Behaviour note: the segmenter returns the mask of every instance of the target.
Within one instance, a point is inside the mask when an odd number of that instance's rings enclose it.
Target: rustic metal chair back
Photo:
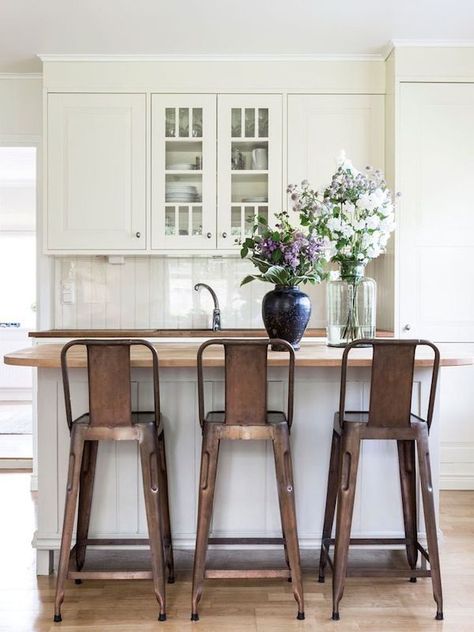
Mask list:
[[[153,345],[144,340],[102,340],[78,339],[65,344],[61,352],[61,365],[64,389],[66,417],[70,431],[73,421],[70,392],[67,358],[68,351],[73,347],[82,346],[87,348],[87,363],[90,425],[94,427],[101,426],[112,428],[132,425],[131,374],[130,355],[131,347],[145,347],[151,352],[152,361],[155,422],[159,423],[160,408],[158,355]]]
[[[197,361],[198,367],[198,392],[200,424],[202,428],[205,421],[205,408],[203,366],[203,355],[205,350],[211,346],[223,346],[225,356],[225,423],[229,425],[263,425],[267,423],[267,413],[268,367],[267,363],[268,349],[276,341],[266,339],[249,341],[243,340],[221,339],[223,340],[210,340],[203,343],[198,351]],[[280,342],[289,353],[288,368],[288,392],[286,420],[290,429],[293,421],[294,383],[294,372],[295,358],[294,349],[285,341]]]
[[[396,428],[410,427],[416,348],[423,346],[431,348],[434,354],[430,392],[427,410],[426,419],[429,428],[431,424],[433,414],[439,368],[439,350],[434,344],[426,340],[385,340],[359,339],[349,344],[344,350],[342,362],[339,414],[340,423],[343,424],[345,411],[345,400],[348,362],[350,353],[353,349],[370,346],[373,350],[373,355],[371,369],[371,380],[368,422],[369,427]]]
[[[277,339],[270,340],[260,339],[255,340],[215,339],[202,344],[197,354],[199,419],[203,434],[196,543],[194,560],[191,620],[198,621],[198,604],[201,597],[205,578],[235,578],[280,577],[291,578],[294,596],[298,604],[298,619],[304,619],[304,602],[300,558],[298,544],[293,478],[289,434],[293,419],[295,352],[288,342]],[[221,440],[267,440],[272,442],[274,456],[283,538],[209,538],[216,478],[219,449]],[[206,571],[206,555],[208,544],[243,544],[248,545],[283,544],[287,569],[244,570],[214,569]],[[224,350],[225,384],[225,410],[205,412],[203,365],[203,353],[212,346],[221,346]],[[267,410],[268,368],[268,348],[271,344],[288,351],[288,356],[278,354],[285,361],[281,364],[288,369],[288,395],[286,412]]]
[[[155,348],[147,340],[136,339],[104,340],[78,339],[65,344],[61,352],[61,362],[67,423],[71,435],[65,509],[56,587],[54,621],[61,621],[61,607],[64,597],[65,579],[70,578],[81,584],[82,579],[152,579],[155,593],[160,609],[159,620],[166,620],[165,567],[168,567],[168,582],[174,581],[174,570],[169,507],[164,434],[160,418],[159,375],[158,356]],[[88,539],[99,440],[134,440],[138,442],[142,471],[144,495],[150,546],[151,571],[83,571],[87,547],[91,545],[114,544],[131,545],[144,544],[147,540]],[[133,412],[131,392],[131,347],[147,347],[152,357],[154,412]],[[89,395],[89,411],[75,419],[72,414],[68,360],[68,354],[73,347],[85,347],[87,351],[87,364]],[[76,510],[77,514],[76,545],[71,549]]]

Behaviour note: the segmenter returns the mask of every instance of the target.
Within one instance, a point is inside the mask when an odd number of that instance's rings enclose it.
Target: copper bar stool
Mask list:
[[[165,588],[165,565],[168,569],[168,583],[174,582],[174,570],[168,498],[164,434],[160,416],[158,356],[154,347],[145,340],[95,340],[79,339],[68,343],[62,348],[61,361],[67,421],[71,436],[65,509],[56,587],[54,622],[60,622],[65,580],[74,578],[77,584],[83,579],[153,579],[154,589],[160,608],[159,621],[166,621]],[[99,440],[137,440],[139,445],[149,540],[88,539],[88,534]],[[122,545],[150,543],[152,571],[82,571],[88,545]],[[154,410],[150,412],[131,412],[130,351],[132,346],[142,346],[150,351],[153,363]],[[67,357],[68,350],[79,345],[86,347],[89,391],[89,412],[73,420],[72,416]],[[78,499],[76,545],[71,549],[76,507]]]
[[[291,578],[294,595],[298,605],[297,619],[304,620],[304,602],[295,508],[293,477],[289,436],[293,417],[294,367],[294,349],[284,340],[242,340],[223,339],[205,341],[199,349],[197,358],[198,378],[199,420],[203,432],[196,545],[194,560],[191,621],[199,621],[198,604],[202,595],[205,578]],[[273,445],[283,538],[209,538],[218,460],[219,447],[221,440],[271,440]],[[208,544],[277,544],[284,544],[288,570],[206,570],[206,556]],[[225,411],[204,412],[203,352],[212,345],[223,345],[225,354]],[[288,413],[267,410],[267,354],[269,344],[278,345],[289,353],[288,372]]]
[[[330,563],[333,573],[333,620],[339,620],[339,604],[343,594],[346,574],[368,576],[386,575],[408,577],[415,583],[417,577],[432,577],[433,597],[437,605],[436,620],[443,620],[442,586],[441,581],[435,511],[432,486],[428,436],[433,414],[439,365],[439,351],[435,345],[425,340],[361,340],[349,344],[343,352],[339,412],[335,413],[319,571],[319,581],[324,582],[326,564]],[[405,538],[385,539],[350,539],[361,440],[397,440]],[[369,411],[345,411],[345,399],[348,358],[351,350],[363,346],[371,346],[373,350]],[[409,569],[398,569],[355,571],[347,568],[349,544],[376,545],[405,545]],[[416,349],[420,346],[430,347],[434,353],[430,392],[426,420],[411,412],[415,357]],[[418,466],[426,528],[428,552],[419,544],[417,523],[415,443],[418,460]],[[430,565],[430,570],[416,568],[419,552]],[[331,538],[337,501],[336,538]],[[329,557],[329,546],[335,544],[334,562]]]

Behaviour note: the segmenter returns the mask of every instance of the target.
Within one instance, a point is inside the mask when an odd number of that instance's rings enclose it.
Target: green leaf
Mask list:
[[[241,249],[240,256],[241,254],[241,258],[246,258],[248,254],[249,251],[247,247],[244,245]]]
[[[258,279],[260,278],[256,275],[247,275],[241,282],[240,286],[242,286],[254,280]]]

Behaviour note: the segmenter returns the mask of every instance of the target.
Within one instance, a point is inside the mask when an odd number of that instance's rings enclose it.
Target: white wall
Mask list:
[[[17,75],[0,75],[0,140],[4,145],[8,139],[19,139],[35,136],[39,138],[42,134],[42,81],[41,76],[26,76],[22,78]]]

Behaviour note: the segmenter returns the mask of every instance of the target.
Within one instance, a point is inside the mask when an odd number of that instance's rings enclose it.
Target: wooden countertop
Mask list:
[[[29,332],[29,337],[36,338],[77,338],[81,337],[94,338],[120,338],[118,337],[129,338],[137,337],[144,338],[172,338],[207,337],[266,337],[267,334],[264,328],[256,329],[236,329],[229,328],[218,331],[212,331],[208,329],[54,329]],[[311,328],[306,330],[305,337],[318,338],[325,337],[326,333],[325,329]],[[393,336],[393,332],[381,330],[377,332],[377,336],[384,337],[389,337]]]
[[[59,368],[61,344],[40,344],[4,355],[4,363],[10,365],[49,368]],[[341,365],[342,349],[327,347],[324,341],[303,342],[300,350],[296,354],[296,367],[337,367]],[[181,343],[159,343],[154,345],[158,351],[161,367],[178,368],[191,368],[196,366],[196,356],[200,343],[195,342]],[[452,366],[473,365],[474,357],[468,353],[464,355],[449,345],[439,345],[441,353],[441,366]],[[149,353],[144,347],[132,348],[131,359],[132,368],[151,367],[151,358]],[[371,365],[371,349],[356,349],[351,354],[350,365],[363,367]],[[69,353],[69,367],[74,368],[84,368],[86,364],[86,356],[84,347],[75,347]],[[215,347],[205,351],[205,366],[223,367],[223,352],[221,348]],[[416,361],[416,367],[430,366],[432,362],[432,354],[429,349],[420,349]],[[286,365],[287,355],[279,352],[269,352],[269,366]]]

